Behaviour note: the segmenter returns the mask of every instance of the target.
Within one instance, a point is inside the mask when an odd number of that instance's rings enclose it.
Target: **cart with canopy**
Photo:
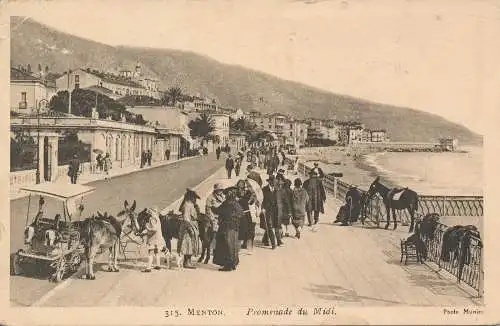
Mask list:
[[[14,258],[14,273],[18,275],[22,273],[28,265],[36,265],[43,268],[49,268],[50,279],[57,282],[77,270],[81,262],[82,245],[80,221],[75,221],[75,218],[80,217],[83,210],[83,197],[93,192],[95,188],[78,184],[67,184],[45,183],[22,188],[20,189],[29,193],[26,221],[26,226],[24,234],[25,248],[18,251]],[[45,197],[55,199],[59,207],[56,214],[49,216],[45,211]],[[39,198],[38,213],[30,220],[30,204],[33,196]]]

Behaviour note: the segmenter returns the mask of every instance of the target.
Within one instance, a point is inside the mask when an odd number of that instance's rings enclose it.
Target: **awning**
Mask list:
[[[50,183],[44,183],[31,186],[25,187],[20,188],[20,190],[35,194],[49,196],[61,200],[65,200],[81,196],[85,196],[91,193],[96,189],[93,187],[86,186],[79,184],[72,184]]]

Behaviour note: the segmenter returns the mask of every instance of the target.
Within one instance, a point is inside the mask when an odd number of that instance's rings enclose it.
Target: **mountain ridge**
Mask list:
[[[196,53],[192,51],[123,45],[113,46],[66,33],[40,23],[30,18],[11,17],[11,65],[30,64],[34,67],[40,62],[43,66],[48,65],[51,71],[59,72],[78,67],[89,67],[105,71],[117,72],[121,69],[134,67],[138,59],[144,74],[159,79],[161,87],[165,89],[171,86],[180,86],[186,93],[215,99],[221,104],[248,110],[256,110],[264,113],[277,112],[289,114],[298,117],[335,118],[339,120],[346,120],[358,118],[369,128],[386,129],[393,141],[435,141],[441,137],[456,137],[463,144],[482,144],[482,136],[459,124],[451,122],[440,116],[415,109],[374,102],[349,95],[336,94],[326,90],[295,81],[282,79],[267,73],[237,65],[222,63],[207,55]]]

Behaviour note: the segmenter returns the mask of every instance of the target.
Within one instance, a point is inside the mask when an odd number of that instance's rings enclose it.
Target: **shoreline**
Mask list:
[[[386,152],[378,151],[351,153],[342,148],[329,147],[329,148],[309,148],[300,153],[303,158],[304,165],[311,166],[314,161],[319,162],[321,167],[326,174],[334,172],[339,172],[344,175],[339,179],[349,184],[353,184],[357,186],[361,189],[366,190],[376,177],[379,176],[383,184],[390,188],[399,187],[409,187],[421,194],[439,196],[447,195],[454,196],[482,196],[482,190],[473,188],[469,193],[468,188],[454,188],[447,184],[439,185],[427,184],[423,178],[418,176],[399,175],[395,172],[385,169],[383,165],[379,166],[378,157]],[[467,150],[466,153],[472,153]]]

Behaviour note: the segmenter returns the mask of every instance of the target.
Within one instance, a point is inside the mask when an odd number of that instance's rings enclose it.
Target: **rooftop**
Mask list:
[[[51,87],[55,87],[55,84],[53,80],[42,78],[30,72],[22,70],[17,68],[11,67],[10,72],[10,78],[11,82],[22,81],[27,81],[38,82],[46,86]]]

